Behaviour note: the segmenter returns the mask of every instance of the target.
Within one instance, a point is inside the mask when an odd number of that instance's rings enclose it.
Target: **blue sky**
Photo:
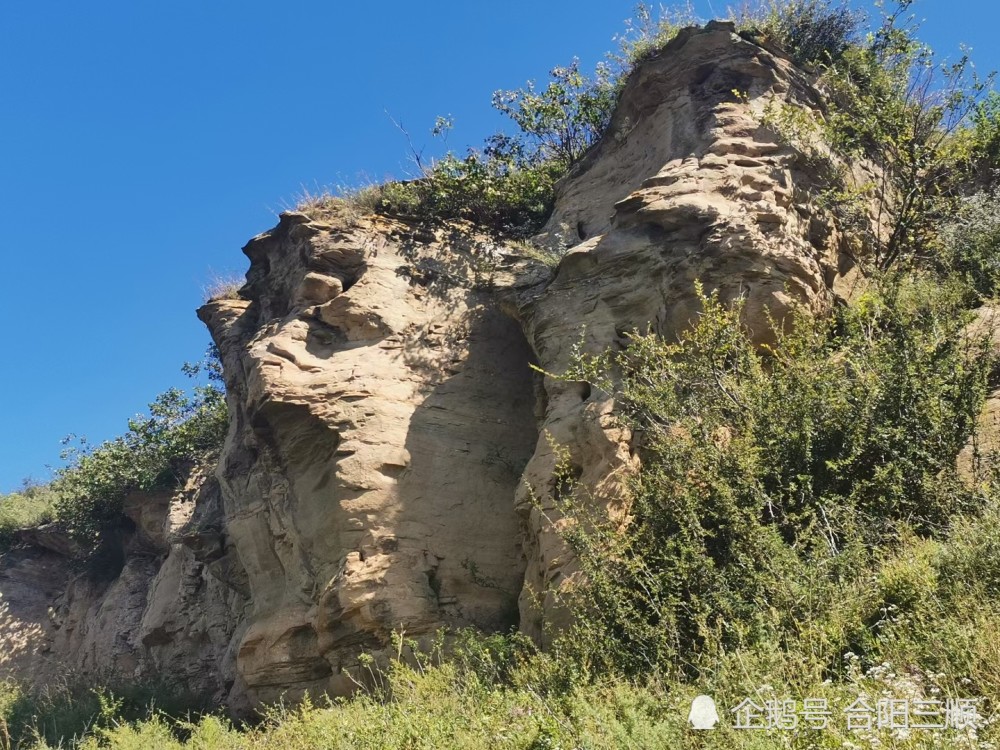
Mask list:
[[[506,2],[362,3],[240,0],[177,0],[159,3],[140,0],[7,0],[0,9],[0,246],[3,286],[0,307],[5,339],[0,367],[0,492],[15,489],[26,476],[45,481],[58,460],[60,438],[72,431],[98,441],[122,432],[128,419],[168,386],[184,384],[181,363],[199,358],[209,339],[194,313],[211,278],[245,272],[241,246],[305,190],[407,174],[407,145],[385,112],[402,121],[418,144],[431,141],[428,131],[437,115],[452,115],[456,124],[447,145],[458,150],[476,144],[502,124],[488,103],[494,89],[516,87],[577,55],[588,69],[599,60],[632,12],[633,0],[515,0]],[[993,42],[1000,23],[1000,5],[993,0],[918,0],[916,11],[925,20],[923,36],[938,50],[956,54],[960,41],[971,45],[980,70],[1000,68],[1000,54]],[[701,17],[715,16],[709,2],[694,3]],[[714,10],[725,13],[726,0],[716,1]]]

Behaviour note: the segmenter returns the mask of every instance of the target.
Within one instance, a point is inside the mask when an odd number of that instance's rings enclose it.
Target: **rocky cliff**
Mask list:
[[[233,637],[239,632],[248,593],[245,574],[225,531],[219,482],[209,473],[212,467],[190,466],[187,481],[174,492],[136,493],[125,503],[126,520],[117,543],[124,560],[116,576],[94,575],[82,562],[81,550],[57,524],[21,531],[22,545],[0,558],[0,673],[40,687],[76,676],[117,685],[135,680],[165,680],[208,702],[223,702],[236,679]]]
[[[134,528],[123,537],[126,565],[114,581],[95,582],[73,571],[65,541],[42,531],[2,562],[0,585],[6,609],[9,668],[20,671],[70,667],[88,673],[163,674],[238,710],[288,694],[350,691],[363,676],[358,655],[386,651],[393,630],[419,637],[462,625],[494,630],[516,625],[541,643],[564,619],[558,594],[575,572],[559,534],[553,475],[557,445],[564,448],[587,494],[614,511],[621,479],[636,463],[629,436],[613,423],[614,404],[588,388],[540,374],[564,371],[576,345],[594,352],[617,346],[636,328],[674,337],[697,315],[696,279],[725,299],[746,296],[746,325],[762,341],[791,304],[822,311],[848,292],[852,254],[832,215],[814,202],[814,179],[797,152],[760,125],[760,111],[771,98],[819,111],[822,101],[805,76],[782,57],[738,36],[728,23],[687,30],[630,75],[607,135],[563,181],[551,220],[536,241],[563,254],[554,269],[465,226],[427,227],[400,219],[358,215],[348,208],[283,214],[277,226],[245,246],[251,267],[239,299],[214,301],[199,310],[222,354],[232,422],[214,477],[193,472],[187,487],[170,496],[137,498],[128,509]]]

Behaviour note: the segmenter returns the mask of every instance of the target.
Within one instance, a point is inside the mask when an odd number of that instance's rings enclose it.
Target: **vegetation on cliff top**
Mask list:
[[[942,64],[917,35],[917,26],[909,12],[913,0],[902,0],[865,31],[863,14],[832,0],[778,0],[741,6],[731,17],[742,36],[784,54],[810,72],[818,86],[829,93],[826,117],[816,121],[798,107],[778,105],[779,114],[764,122],[808,155],[817,140],[844,161],[814,165],[830,172],[828,189],[816,198],[838,207],[842,221],[863,236],[869,257],[861,259],[883,270],[900,261],[938,262],[943,249],[936,235],[942,220],[953,214],[970,191],[993,191],[995,158],[1000,154],[1000,100],[991,90],[993,75],[979,77],[967,56]],[[341,191],[342,198],[358,210],[430,222],[464,219],[504,239],[529,237],[542,227],[554,204],[556,185],[600,139],[617,135],[608,131],[616,102],[634,67],[659,54],[683,27],[696,23],[690,7],[662,10],[656,19],[648,7],[638,6],[636,17],[618,38],[620,47],[587,76],[576,62],[551,69],[548,85],[494,93],[493,105],[517,125],[513,134],[497,133],[486,140],[484,147],[426,162],[410,143],[417,178]],[[844,173],[843,163],[855,162],[862,157],[877,167],[878,181],[860,185]],[[298,208],[318,212],[336,197],[308,196]],[[859,205],[874,202],[878,215],[857,222]],[[448,118],[439,118],[431,133],[443,136],[451,126]]]
[[[63,442],[68,446],[62,455],[67,465],[56,471],[55,479],[44,485],[28,485],[20,492],[0,498],[0,547],[6,549],[17,542],[16,529],[54,521],[59,523],[79,545],[95,572],[112,573],[120,554],[113,531],[121,525],[124,500],[132,492],[174,487],[181,480],[194,461],[218,451],[226,433],[228,418],[218,359],[213,349],[202,363],[185,365],[184,372],[193,377],[205,370],[209,383],[194,388],[190,393],[172,387],[150,403],[148,415],[138,415],[128,421],[128,432],[96,446],[70,436]]]

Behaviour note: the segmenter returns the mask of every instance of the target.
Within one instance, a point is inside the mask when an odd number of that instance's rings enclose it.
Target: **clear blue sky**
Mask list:
[[[492,90],[516,87],[577,55],[588,69],[613,45],[612,38],[632,12],[633,0],[509,0],[505,4],[462,2],[379,2],[212,0],[135,1],[6,0],[0,9],[0,270],[3,280],[0,313],[4,332],[0,373],[0,491],[13,490],[25,476],[48,479],[46,465],[58,463],[59,439],[72,431],[100,441],[123,431],[127,419],[168,386],[185,384],[179,366],[202,355],[209,338],[194,314],[210,276],[245,272],[242,244],[274,223],[276,213],[305,188],[405,174],[406,144],[384,113],[387,109],[423,143],[436,115],[451,114],[457,123],[449,147],[473,146],[501,124],[489,105]],[[1000,67],[995,39],[1000,20],[997,0],[921,0],[915,10],[926,19],[923,36],[939,50],[954,52],[961,41],[972,45],[980,70]],[[715,14],[706,0],[694,5],[705,19]],[[714,9],[724,14],[727,0],[716,0]]]

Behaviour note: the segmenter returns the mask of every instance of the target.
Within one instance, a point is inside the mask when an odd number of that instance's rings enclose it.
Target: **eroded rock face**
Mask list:
[[[243,617],[247,579],[222,529],[221,502],[217,480],[197,465],[184,485],[174,492],[135,493],[125,507],[136,528],[123,528],[120,544],[125,563],[114,577],[97,575],[82,564],[82,550],[55,524],[22,532],[24,546],[0,557],[0,677],[15,677],[39,688],[75,678],[100,682],[167,680],[177,688],[210,702],[222,703],[235,681],[235,662],[229,647]]]
[[[786,61],[735,35],[731,24],[714,23],[703,29],[686,29],[659,56],[639,67],[628,80],[607,135],[567,179],[540,242],[570,245],[551,283],[515,294],[510,302],[546,372],[560,373],[569,367],[575,345],[592,354],[623,345],[627,332],[650,330],[669,339],[677,336],[693,322],[701,306],[694,287],[698,281],[724,301],[745,298],[745,324],[758,341],[766,342],[774,336],[770,316],[779,323],[794,304],[822,314],[846,288],[852,262],[832,216],[814,204],[814,174],[803,168],[801,156],[760,125],[760,111],[772,98],[802,107],[818,107],[819,98],[802,73]],[[565,447],[584,491],[612,512],[622,496],[620,480],[636,466],[629,435],[613,425],[613,404],[580,385],[546,377],[544,384],[547,406],[538,446],[515,500],[524,522],[524,542],[528,565],[520,602],[521,629],[544,643],[547,626],[564,622],[557,593],[576,572],[558,533],[559,521],[552,498],[556,455],[551,444]]]
[[[252,608],[236,654],[240,679],[233,703],[272,700],[285,691],[350,692],[360,677],[357,655],[386,648],[395,629],[418,637],[444,627],[506,628],[515,622],[524,564],[512,497],[537,435],[530,350],[517,324],[503,313],[475,269],[490,250],[471,237],[443,236],[384,219],[312,221],[303,214],[284,214],[276,229],[253,240],[245,250],[252,264],[243,301],[219,301],[201,310],[223,355],[233,421],[219,472],[224,488],[226,523],[249,577]]]
[[[277,228],[246,247],[252,264],[243,301],[218,302],[201,311],[223,353],[235,422],[221,467],[228,525],[249,575],[253,611],[238,651],[238,669],[248,701],[268,700],[284,689],[349,691],[359,650],[383,648],[393,628],[422,635],[444,625],[502,626],[511,615],[516,591],[520,628],[544,643],[548,626],[562,622],[559,591],[574,574],[573,562],[561,540],[553,496],[554,445],[566,447],[583,487],[611,510],[621,499],[620,479],[636,466],[628,434],[614,424],[613,405],[582,386],[547,377],[536,399],[527,365],[533,354],[548,373],[566,370],[576,344],[594,352],[621,345],[627,331],[651,329],[669,338],[685,330],[699,310],[695,281],[728,300],[744,296],[747,326],[761,342],[772,336],[769,314],[779,321],[794,304],[819,312],[829,309],[851,264],[833,218],[813,203],[814,176],[803,170],[801,156],[759,125],[764,102],[776,98],[805,108],[820,105],[805,76],[784,60],[737,36],[727,23],[684,32],[657,58],[640,66],[624,90],[609,134],[562,185],[554,213],[539,243],[570,246],[554,273],[494,273],[491,290],[482,286],[484,267],[504,258],[491,257],[482,239],[420,229],[393,220],[285,214]]]
[[[183,495],[136,498],[126,508],[136,528],[122,576],[107,585],[73,577],[52,534],[0,565],[0,590],[20,597],[22,631],[43,633],[35,652],[129,675],[159,670],[242,711],[285,694],[350,692],[362,677],[360,652],[385,653],[393,630],[420,637],[444,627],[519,628],[543,643],[565,619],[559,594],[576,570],[560,535],[553,477],[557,446],[564,448],[586,493],[611,513],[622,504],[621,480],[637,467],[630,436],[614,420],[614,403],[581,385],[535,374],[530,364],[556,374],[569,366],[575,344],[592,353],[621,345],[633,329],[677,337],[699,313],[695,280],[727,301],[744,295],[747,326],[761,342],[793,304],[824,312],[844,290],[852,264],[836,224],[811,198],[814,179],[795,152],[759,125],[759,112],[771,97],[804,107],[819,107],[818,95],[788,62],[735,35],[726,23],[687,31],[630,77],[608,134],[563,183],[553,216],[538,241],[568,251],[554,271],[457,226],[432,230],[399,220],[355,216],[342,209],[283,214],[277,227],[246,245],[251,265],[241,299],[216,301],[199,310],[222,354],[232,423],[216,476]],[[38,570],[49,584],[32,600]]]

